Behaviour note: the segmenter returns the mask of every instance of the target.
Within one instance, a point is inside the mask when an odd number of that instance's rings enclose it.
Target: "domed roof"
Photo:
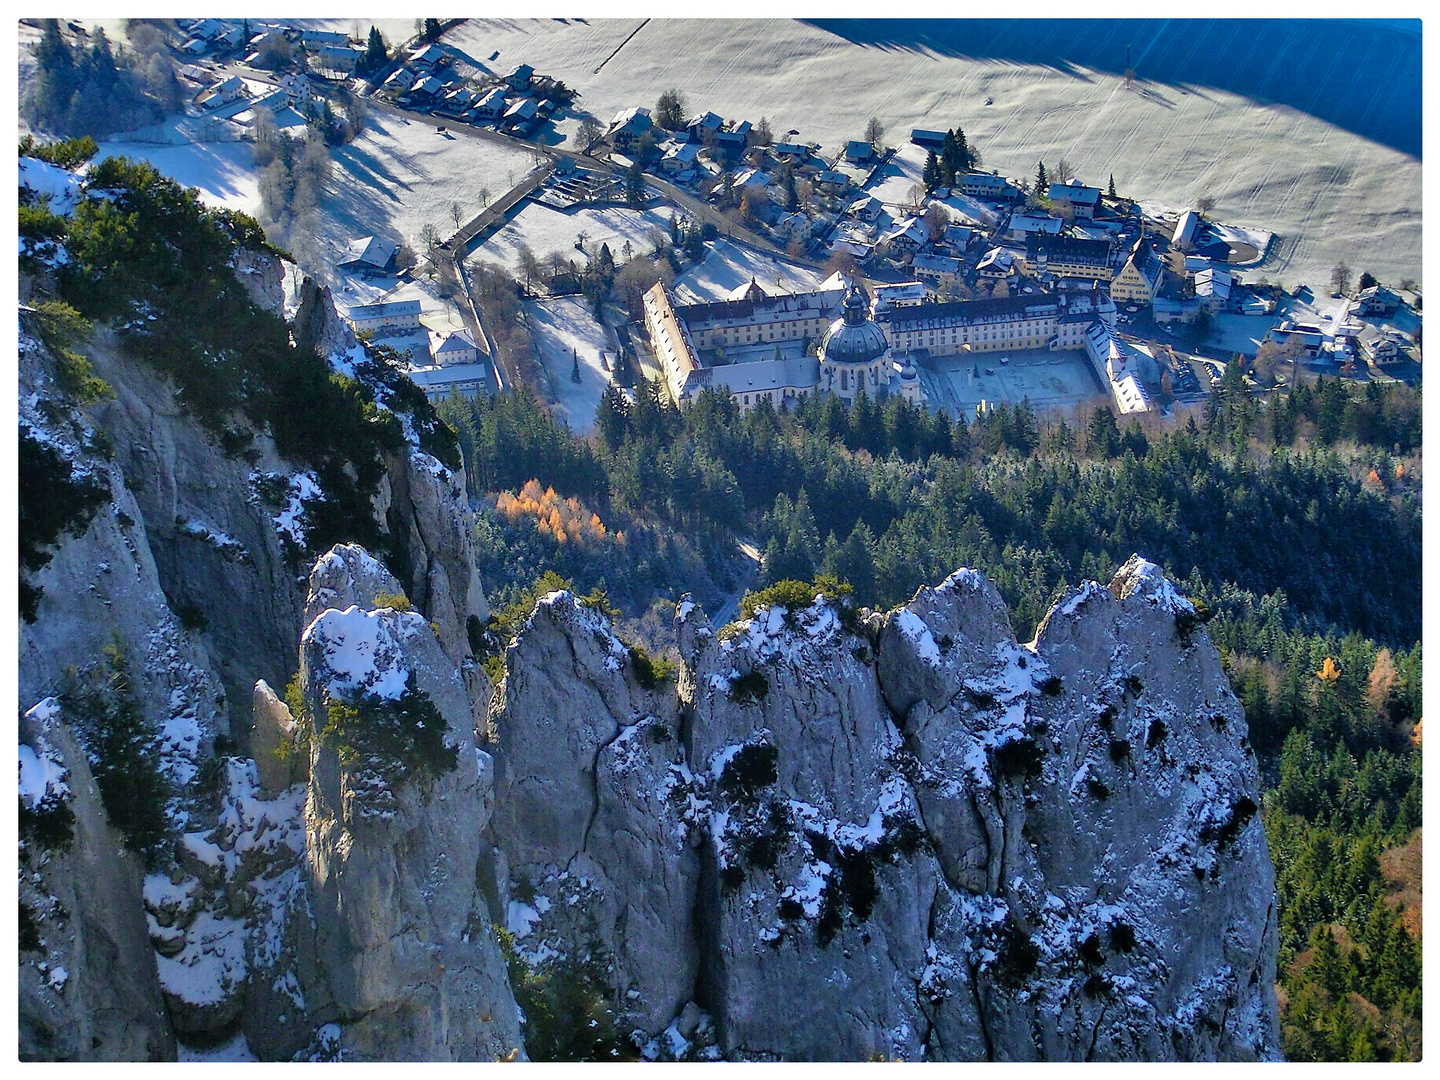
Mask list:
[[[885,354],[888,348],[883,331],[869,316],[867,300],[864,291],[856,283],[847,293],[844,304],[844,315],[829,327],[822,339],[819,351],[820,362],[858,364],[870,363]]]

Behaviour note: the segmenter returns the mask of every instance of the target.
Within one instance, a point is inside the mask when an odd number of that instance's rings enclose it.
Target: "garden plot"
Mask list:
[[[468,261],[499,263],[514,272],[520,267],[519,250],[524,244],[542,261],[555,251],[582,264],[586,258],[576,247],[579,234],[585,233],[585,252],[596,254],[603,243],[608,245],[616,263],[625,262],[624,248],[629,243],[633,255],[651,251],[656,230],[668,238],[672,212],[670,208],[635,210],[624,207],[584,207],[564,212],[527,200],[515,216],[471,254]]]
[[[1104,187],[1113,172],[1120,193],[1182,208],[1209,194],[1220,220],[1294,239],[1277,246],[1261,272],[1287,283],[1324,281],[1340,261],[1390,280],[1421,276],[1420,36],[1394,26],[1330,20],[1277,20],[1242,29],[1224,20],[1057,20],[857,22],[826,27],[799,22],[744,20],[485,20],[476,19],[447,34],[445,40],[498,73],[524,62],[581,90],[580,105],[605,122],[629,105],[653,107],[660,88],[678,86],[691,112],[708,109],[734,119],[767,117],[778,137],[793,128],[832,156],[878,116],[891,146],[905,147],[911,127],[945,129],[959,123],[989,169],[1030,178],[1040,158],[1053,167],[1063,156],[1084,181]],[[1128,42],[1141,80],[1127,88],[1119,76]],[[912,181],[903,168],[895,185],[903,202]]]
[[[770,295],[812,291],[819,287],[822,276],[818,271],[762,254],[754,249],[732,240],[718,240],[710,246],[709,252],[701,262],[678,276],[674,282],[673,291],[679,304],[724,300],[754,280]]]
[[[581,297],[562,297],[525,305],[530,331],[547,377],[547,384],[554,414],[574,432],[582,434],[591,431],[599,402],[612,374],[601,366],[601,352],[612,371],[618,352],[613,336],[594,316]],[[577,356],[581,382],[571,380]]]

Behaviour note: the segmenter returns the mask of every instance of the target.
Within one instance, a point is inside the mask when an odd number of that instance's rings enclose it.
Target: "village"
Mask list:
[[[1416,383],[1420,380],[1421,297],[1414,281],[1387,282],[1338,264],[1327,282],[1282,289],[1267,276],[1267,260],[1280,237],[1218,219],[1207,199],[1179,211],[1128,198],[1113,175],[1080,177],[1064,158],[1005,172],[987,166],[957,117],[896,133],[875,117],[849,140],[826,145],[772,127],[765,115],[722,116],[671,88],[605,117],[588,114],[582,94],[516,56],[475,55],[448,39],[449,24],[427,19],[405,43],[268,22],[206,19],[183,24],[188,129],[195,141],[250,141],[265,126],[295,135],[347,109],[366,124],[403,126],[406,140],[432,140],[437,154],[505,153],[506,171],[474,172],[467,189],[439,192],[451,210],[408,235],[381,218],[368,233],[339,236],[304,268],[326,282],[356,333],[405,357],[412,379],[435,401],[528,385],[576,431],[588,431],[607,386],[632,394],[649,379],[679,405],[705,388],[723,388],[745,409],[830,391],[845,397],[896,393],[967,419],[1002,402],[1044,409],[1107,403],[1119,414],[1173,415],[1174,407],[1203,402],[1232,360],[1240,360],[1248,390],[1259,395],[1314,376]]]

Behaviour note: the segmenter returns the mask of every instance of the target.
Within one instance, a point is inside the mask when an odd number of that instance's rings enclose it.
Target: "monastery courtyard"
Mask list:
[[[1019,404],[1026,396],[1037,411],[1092,402],[1108,403],[1110,394],[1099,385],[1083,352],[1077,351],[1019,350],[1006,353],[992,352],[931,357],[915,364],[927,405],[971,421],[980,402]]]

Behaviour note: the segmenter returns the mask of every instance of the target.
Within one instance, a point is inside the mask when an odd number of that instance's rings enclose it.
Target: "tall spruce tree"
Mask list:
[[[932,149],[927,155],[922,171],[922,180],[927,192],[933,192],[942,182],[941,166],[936,154]]]

